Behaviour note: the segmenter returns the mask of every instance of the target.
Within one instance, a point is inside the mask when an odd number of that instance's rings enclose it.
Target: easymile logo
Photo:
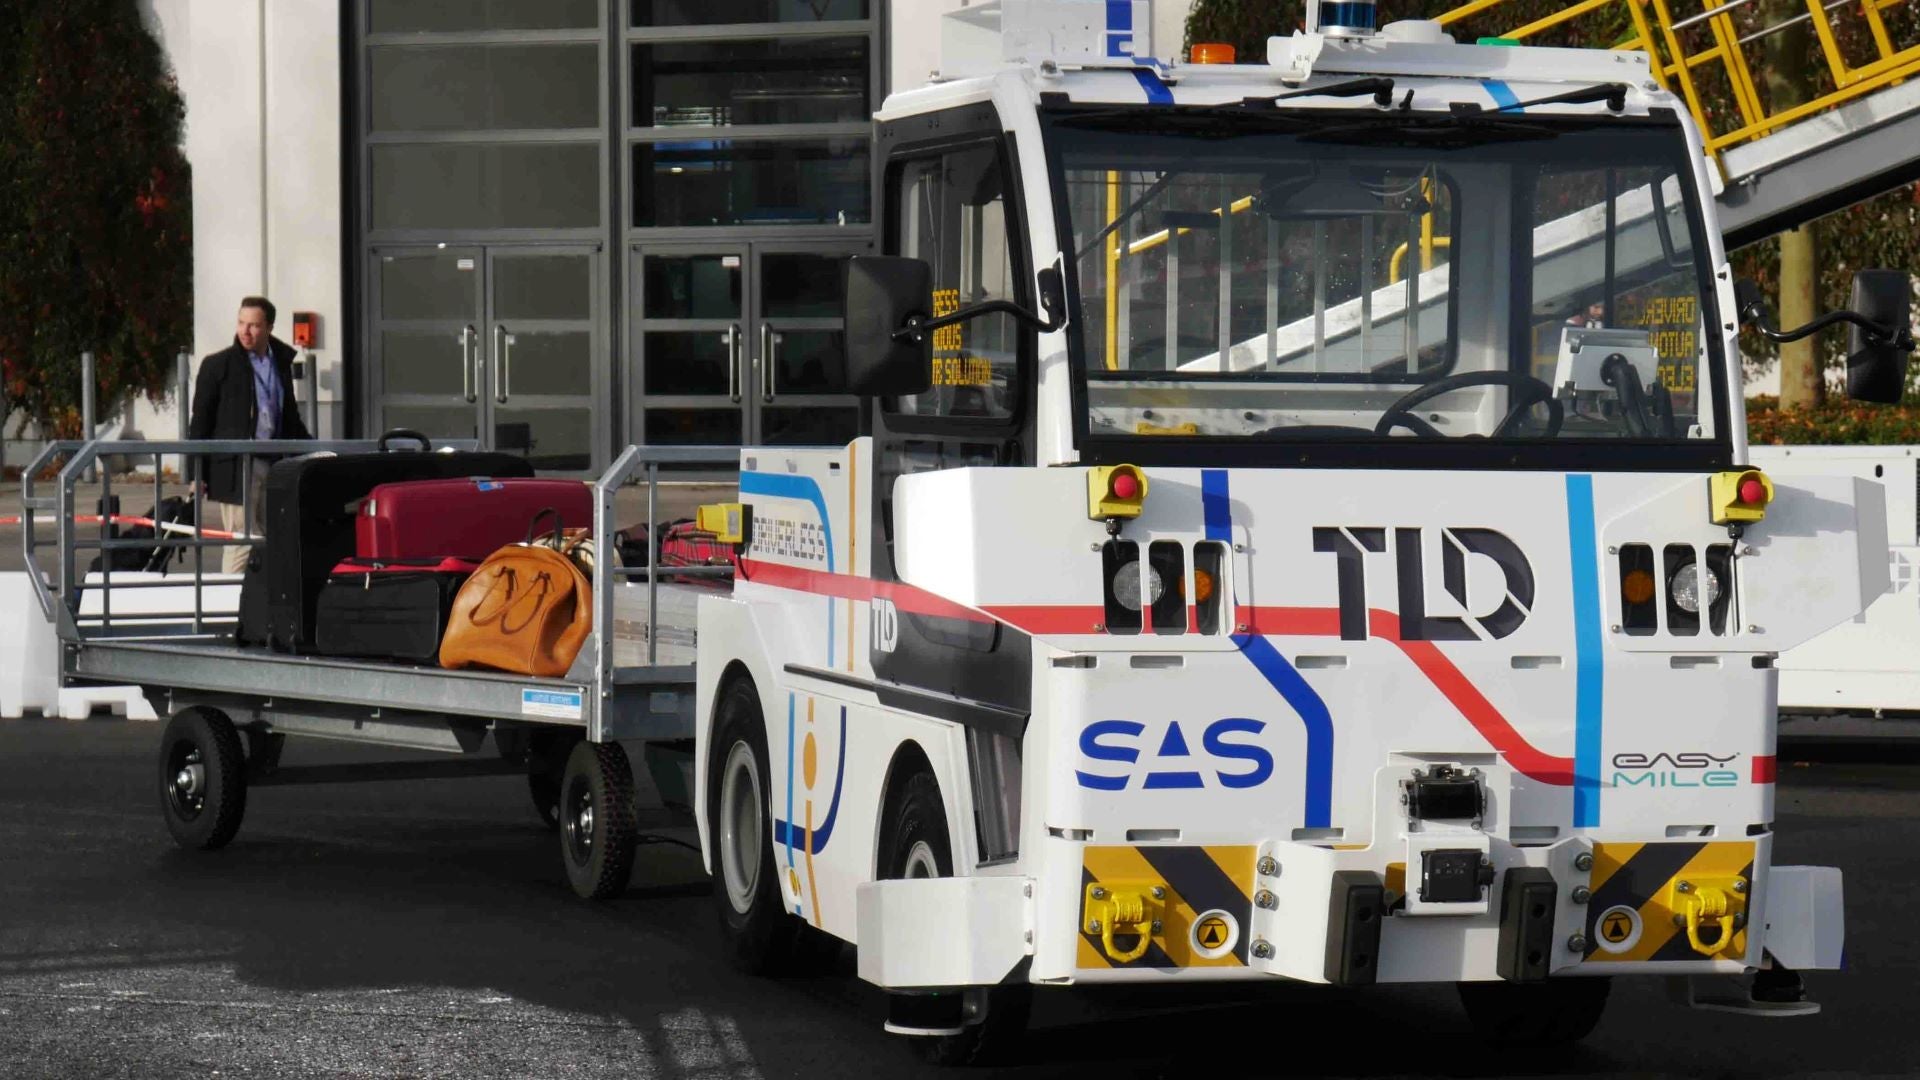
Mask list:
[[[1737,786],[1740,782],[1739,772],[1722,767],[1738,759],[1736,754],[1721,756],[1706,752],[1657,752],[1651,755],[1638,752],[1621,752],[1612,757],[1613,772],[1611,787],[1681,788]]]

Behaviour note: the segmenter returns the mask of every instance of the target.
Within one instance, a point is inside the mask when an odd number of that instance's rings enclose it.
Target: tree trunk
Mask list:
[[[1810,223],[1780,235],[1778,325],[1787,330],[1803,325],[1817,316],[1820,270],[1817,224]],[[1814,95],[1810,24],[1804,21],[1764,39],[1766,101],[1772,114],[1809,101]],[[1824,398],[1823,360],[1819,334],[1779,347],[1780,403],[1784,409],[1817,406]],[[1764,25],[1775,26],[1806,11],[1802,0],[1767,0],[1762,6]]]

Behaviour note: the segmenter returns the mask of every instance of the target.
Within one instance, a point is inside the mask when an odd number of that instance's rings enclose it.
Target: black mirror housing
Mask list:
[[[1857,272],[1852,283],[1850,309],[1867,320],[1893,331],[1892,339],[1854,324],[1849,326],[1847,357],[1847,392],[1855,400],[1888,404],[1900,402],[1905,390],[1907,358],[1911,346],[1906,333],[1910,324],[1911,282],[1907,272],[1883,269],[1867,269]]]
[[[887,256],[852,256],[847,260],[843,311],[846,348],[846,392],[862,396],[902,396],[923,393],[931,387],[931,334],[895,339],[914,320],[924,321],[932,316],[932,269],[925,260]]]

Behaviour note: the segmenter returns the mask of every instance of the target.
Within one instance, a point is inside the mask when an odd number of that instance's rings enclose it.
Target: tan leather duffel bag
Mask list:
[[[587,577],[569,556],[549,546],[527,542],[501,548],[488,557],[457,592],[438,654],[442,668],[481,667],[537,676],[560,677],[568,671],[592,628],[592,589]],[[542,517],[559,516],[549,509],[535,516],[530,538]]]

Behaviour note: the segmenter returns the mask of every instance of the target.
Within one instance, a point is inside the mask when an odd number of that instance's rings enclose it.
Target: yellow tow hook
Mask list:
[[[1697,953],[1711,958],[1726,955],[1737,955],[1745,950],[1734,948],[1746,921],[1746,898],[1749,886],[1745,879],[1735,876],[1702,876],[1674,882],[1669,906],[1675,912],[1674,921],[1685,928],[1690,947]],[[1715,935],[1709,942],[1702,938],[1702,929],[1715,930]]]
[[[1084,904],[1086,933],[1099,935],[1102,948],[1106,956],[1115,963],[1129,963],[1143,956],[1150,946],[1153,935],[1162,931],[1166,889],[1163,884],[1131,883],[1093,884],[1087,886]],[[1123,950],[1115,945],[1116,936],[1135,936],[1133,947]]]

